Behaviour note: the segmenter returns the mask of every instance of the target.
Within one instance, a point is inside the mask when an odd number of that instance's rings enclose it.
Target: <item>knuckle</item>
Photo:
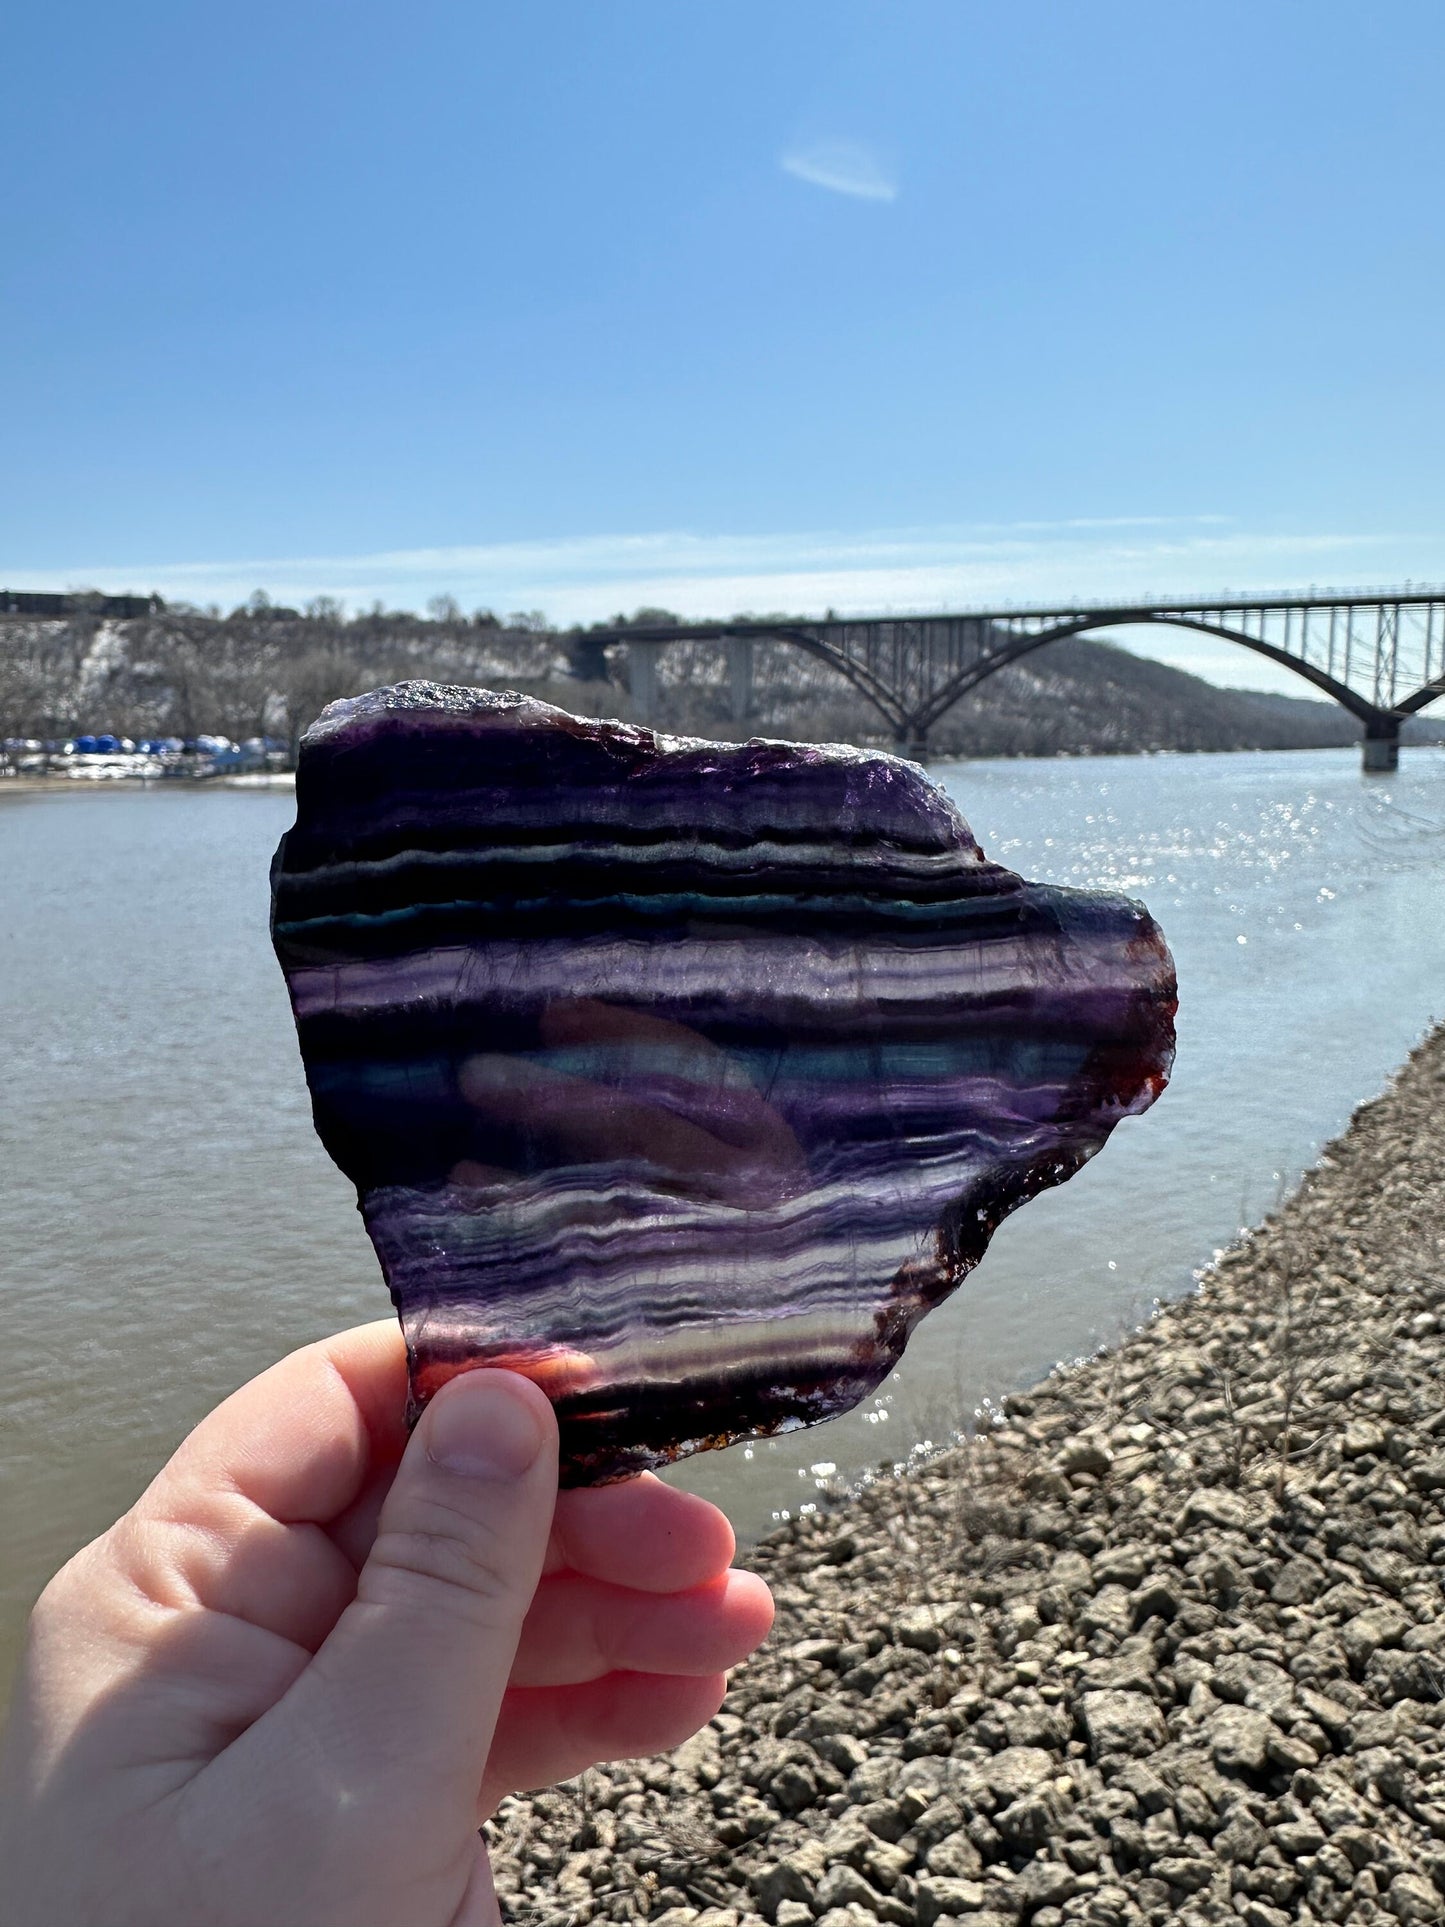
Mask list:
[[[411,1506],[406,1521],[384,1526],[375,1540],[366,1568],[367,1590],[394,1594],[424,1588],[432,1595],[444,1597],[450,1609],[472,1619],[493,1624],[518,1614],[515,1585],[504,1546],[495,1530],[439,1500]]]

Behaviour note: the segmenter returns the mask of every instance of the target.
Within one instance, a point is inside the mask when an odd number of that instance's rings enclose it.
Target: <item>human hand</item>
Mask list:
[[[507,1792],[553,1783],[599,1762],[676,1746],[717,1711],[731,1666],[766,1636],[772,1605],[760,1579],[728,1570],[733,1534],[717,1509],[647,1476],[607,1488],[556,1493],[556,1423],[544,1395],[525,1379],[499,1370],[466,1373],[437,1392],[408,1443],[402,1430],[405,1355],[390,1320],[300,1350],[237,1392],[193,1432],[129,1513],[61,1570],[36,1605],[0,1770],[0,1918],[10,1927],[472,1927],[499,1917],[478,1825]]]

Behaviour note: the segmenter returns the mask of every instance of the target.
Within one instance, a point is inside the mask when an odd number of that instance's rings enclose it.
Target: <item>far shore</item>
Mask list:
[[[62,794],[128,793],[181,789],[191,792],[214,789],[295,790],[295,775],[293,771],[246,773],[198,778],[170,777],[149,779],[132,777],[100,780],[76,778],[57,773],[53,775],[0,776],[0,797]]]

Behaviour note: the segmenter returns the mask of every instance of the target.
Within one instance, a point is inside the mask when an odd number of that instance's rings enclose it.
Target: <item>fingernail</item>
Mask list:
[[[499,1480],[519,1480],[537,1460],[543,1445],[543,1426],[532,1395],[518,1374],[480,1369],[460,1374],[445,1385],[432,1399],[425,1416],[427,1454],[432,1463],[461,1476]]]

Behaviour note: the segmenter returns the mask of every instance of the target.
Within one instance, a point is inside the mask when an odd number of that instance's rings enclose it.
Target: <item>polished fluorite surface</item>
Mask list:
[[[1093,1156],[1120,1118],[1146,1109],[1165,1084],[1173,1050],[1174,971],[1158,927],[1136,902],[1029,883],[985,858],[951,801],[914,765],[876,752],[771,742],[714,744],[574,717],[523,696],[407,683],[331,706],[303,739],[296,819],[273,864],[273,937],[286,976],[321,1141],[353,1182],[408,1342],[412,1416],[453,1372],[489,1363],[527,1372],[549,1391],[560,1419],[566,1483],[588,1483],[844,1412],[888,1374],[918,1320],[961,1282],[1006,1214]]]

